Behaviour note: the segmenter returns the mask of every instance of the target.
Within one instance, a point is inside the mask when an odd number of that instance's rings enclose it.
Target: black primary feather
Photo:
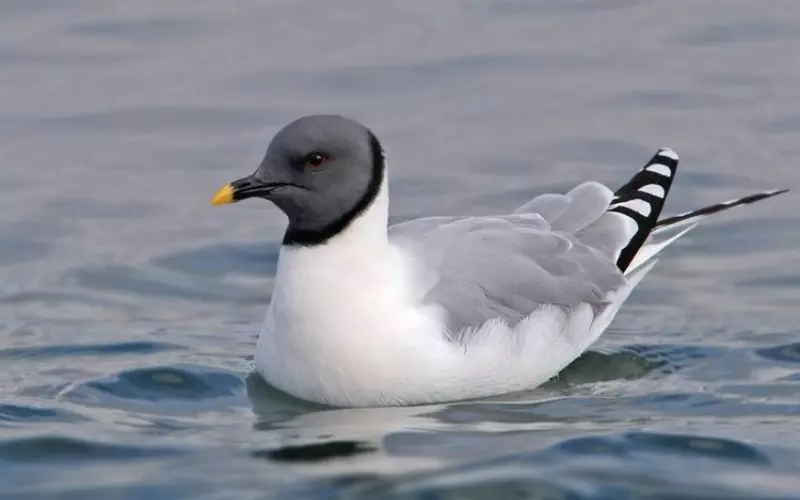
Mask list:
[[[658,223],[658,218],[662,210],[677,170],[679,161],[676,153],[666,147],[658,150],[649,162],[627,183],[615,192],[615,196],[608,210],[612,212],[617,212],[630,218],[638,225],[635,233],[621,251],[617,261],[618,268],[624,272]]]

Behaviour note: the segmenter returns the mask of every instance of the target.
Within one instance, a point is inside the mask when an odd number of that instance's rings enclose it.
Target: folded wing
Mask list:
[[[535,198],[511,214],[479,217],[444,217],[416,220],[390,227],[390,234],[395,242],[412,252],[430,286],[424,292],[423,302],[441,305],[447,316],[447,326],[452,340],[461,340],[465,332],[472,331],[490,320],[500,319],[513,326],[544,305],[562,307],[566,313],[583,304],[589,304],[596,315],[606,307],[610,293],[624,284],[625,278],[615,263],[616,255],[628,243],[635,228],[625,217],[607,211],[613,197],[612,191],[599,183],[587,182],[562,195],[548,194]]]

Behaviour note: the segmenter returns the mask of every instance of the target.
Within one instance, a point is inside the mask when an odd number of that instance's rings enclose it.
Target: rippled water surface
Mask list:
[[[620,185],[661,145],[676,149],[683,160],[666,212],[676,212],[764,189],[798,186],[800,159],[800,32],[797,2],[577,0],[390,2],[298,0],[216,2],[3,0],[0,8],[0,496],[11,498],[540,498],[555,499],[800,498],[800,338],[797,309],[800,280],[798,197],[791,194],[718,217],[668,250],[598,344],[557,379],[530,393],[434,407],[340,410],[309,405],[279,394],[250,373],[255,339],[270,293],[284,218],[264,202],[212,209],[207,202],[219,185],[253,171],[272,133],[291,119],[311,112],[338,112],[361,119],[383,140],[389,157],[393,214],[397,219],[430,214],[487,213],[506,209],[548,189],[563,190],[586,178]]]

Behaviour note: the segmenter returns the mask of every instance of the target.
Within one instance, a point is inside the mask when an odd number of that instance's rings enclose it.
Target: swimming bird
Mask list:
[[[296,397],[333,406],[378,406],[411,405],[469,399],[532,389],[554,377],[600,337],[633,289],[652,268],[660,251],[705,218],[717,212],[780,194],[786,190],[763,192],[660,220],[659,216],[677,170],[678,157],[670,148],[659,149],[643,168],[615,192],[598,182],[585,182],[564,194],[543,194],[508,213],[491,216],[445,216],[421,218],[389,226],[388,170],[383,146],[366,126],[339,115],[312,115],[295,120],[276,133],[255,173],[224,186],[212,199],[215,205],[255,198],[270,200],[288,217],[271,298],[255,351],[255,370],[273,386]]]

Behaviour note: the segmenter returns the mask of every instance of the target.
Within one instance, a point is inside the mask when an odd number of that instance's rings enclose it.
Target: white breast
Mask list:
[[[281,251],[272,299],[257,346],[256,369],[273,385],[298,397],[338,405],[376,404],[376,400],[385,400],[384,404],[421,397],[417,392],[429,392],[429,384],[413,382],[429,380],[455,351],[442,337],[442,322],[435,307],[416,307],[407,262],[401,251],[390,246],[386,237],[385,214],[382,224],[371,219],[381,219],[381,196],[373,206],[344,231],[323,245],[311,247],[284,247]],[[419,377],[409,377],[410,367],[422,370]]]

